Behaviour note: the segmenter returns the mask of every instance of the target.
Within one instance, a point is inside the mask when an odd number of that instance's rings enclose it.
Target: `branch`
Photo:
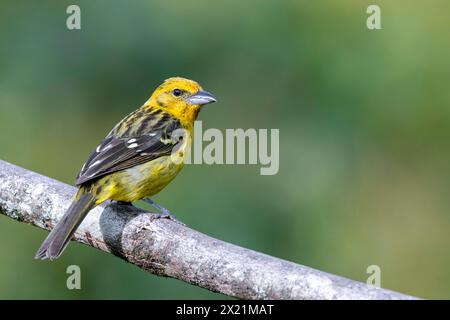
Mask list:
[[[90,212],[74,235],[75,240],[104,251],[109,252],[151,273],[178,279],[212,291],[235,297],[247,299],[413,299],[413,297],[383,289],[374,288],[367,285],[263,254],[215,239],[176,223],[163,219],[151,221],[148,213],[135,207],[115,204],[105,204],[97,207]],[[68,207],[76,188],[0,160],[0,212],[13,219],[50,230],[62,216]],[[31,258],[35,252],[29,252]]]

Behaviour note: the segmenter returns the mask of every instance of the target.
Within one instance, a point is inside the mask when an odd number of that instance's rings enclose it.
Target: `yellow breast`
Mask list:
[[[98,181],[100,185],[107,187],[99,192],[97,204],[107,200],[111,200],[129,202],[133,202],[146,197],[151,197],[160,191],[173,180],[183,167],[186,159],[186,154],[190,147],[191,139],[186,139],[181,146],[169,156],[164,156],[140,165],[131,168],[116,172],[104,177]]]

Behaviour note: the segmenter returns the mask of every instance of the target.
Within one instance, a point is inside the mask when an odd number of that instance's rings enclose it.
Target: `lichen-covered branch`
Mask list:
[[[367,285],[263,254],[215,239],[184,226],[165,219],[151,221],[148,213],[135,207],[115,204],[105,204],[92,210],[76,232],[74,240],[113,254],[153,274],[176,278],[209,290],[244,299],[411,299],[412,297],[387,290],[374,288]],[[13,219],[40,227],[48,230],[52,228],[68,207],[76,188],[0,160],[0,212]],[[35,254],[31,251],[30,258]],[[24,227],[23,232],[28,232]]]

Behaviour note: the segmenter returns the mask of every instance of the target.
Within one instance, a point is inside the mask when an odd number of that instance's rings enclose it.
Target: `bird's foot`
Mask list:
[[[185,226],[185,224],[176,218],[173,214],[163,213],[152,213],[150,217],[151,221],[153,221],[157,219],[168,219],[173,221],[184,226]]]
[[[174,215],[167,209],[158,204],[151,199],[149,198],[144,198],[143,201],[150,204],[151,205],[159,211],[161,212],[159,213],[152,213],[151,218],[152,221],[158,219],[168,219],[173,221],[182,225],[186,225],[175,217],[177,216]]]

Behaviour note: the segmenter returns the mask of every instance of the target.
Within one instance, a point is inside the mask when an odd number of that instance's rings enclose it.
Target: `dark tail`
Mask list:
[[[59,257],[66,247],[75,231],[89,211],[95,206],[96,199],[94,195],[85,191],[82,187],[78,192],[73,202],[65,214],[53,229],[42,244],[35,256],[35,259],[41,259],[43,260],[48,259],[53,260]]]

